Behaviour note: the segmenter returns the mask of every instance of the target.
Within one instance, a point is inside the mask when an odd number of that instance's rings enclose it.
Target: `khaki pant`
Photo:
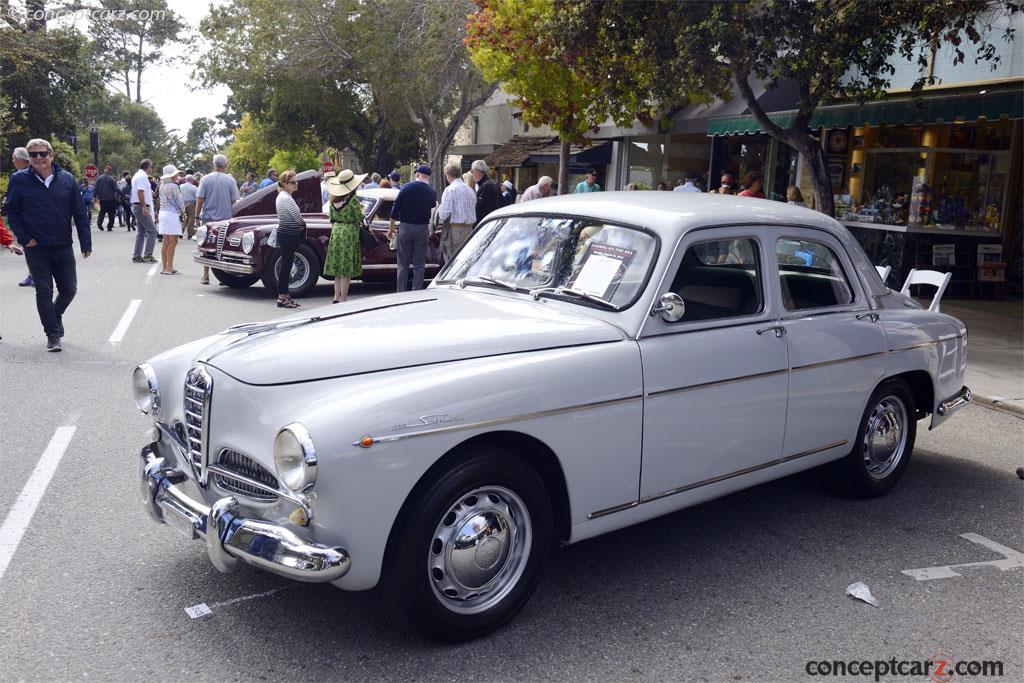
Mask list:
[[[462,245],[472,232],[474,227],[473,224],[454,224],[446,225],[442,233],[441,244],[442,252],[445,262],[449,261],[453,253]]]
[[[185,202],[185,213],[184,226],[186,230],[187,239],[191,239],[194,235],[197,229],[195,212],[196,206],[196,202]]]

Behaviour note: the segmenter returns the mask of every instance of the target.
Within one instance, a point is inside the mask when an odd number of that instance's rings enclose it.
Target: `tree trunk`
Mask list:
[[[558,194],[567,194],[571,192],[568,186],[569,182],[569,159],[570,145],[568,141],[561,137],[560,138],[561,141],[559,153],[558,188]]]
[[[136,102],[141,104],[141,79],[143,68],[143,60],[144,38],[140,33],[139,38],[136,69]]]
[[[805,158],[810,172],[815,201],[815,209],[829,216],[834,217],[835,213],[834,197],[829,174],[826,163],[824,152],[818,139],[809,134],[795,134],[783,141],[788,145],[800,153]]]

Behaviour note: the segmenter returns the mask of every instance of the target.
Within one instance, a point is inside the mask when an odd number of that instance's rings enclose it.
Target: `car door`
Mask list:
[[[658,294],[675,291],[686,303],[686,313],[678,322],[667,322],[659,314],[647,320],[639,338],[645,389],[641,499],[653,499],[760,469],[780,461],[787,399],[788,366],[786,342],[774,321],[778,305],[767,293],[764,264],[774,262],[765,256],[772,242],[763,240],[757,227],[703,229],[686,234]]]
[[[887,357],[883,328],[842,244],[825,231],[808,228],[783,228],[775,230],[773,254],[776,264],[791,371],[784,452],[785,460],[828,451],[844,452],[850,449],[868,397],[885,372]]]

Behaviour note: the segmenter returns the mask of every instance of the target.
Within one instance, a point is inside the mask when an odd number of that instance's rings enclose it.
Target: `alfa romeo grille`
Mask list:
[[[192,465],[198,472],[202,462],[205,412],[208,401],[207,399],[212,389],[212,379],[203,369],[198,367],[190,370],[186,377],[184,397],[185,433],[188,446],[188,455]]]
[[[219,259],[223,251],[228,231],[228,224],[225,223],[218,229],[216,245],[216,254]]]
[[[221,467],[244,477],[258,482],[275,490],[279,488],[278,480],[271,472],[245,455],[229,449],[225,449],[220,452],[218,463]],[[217,471],[214,475],[216,483],[220,488],[258,500],[265,501],[274,501],[279,496]]]

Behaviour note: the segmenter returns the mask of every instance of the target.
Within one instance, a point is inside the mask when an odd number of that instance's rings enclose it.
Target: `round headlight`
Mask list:
[[[201,245],[205,243],[208,233],[208,228],[206,225],[202,225],[196,230],[195,237],[197,244]]]
[[[245,254],[249,254],[252,250],[255,243],[255,234],[251,231],[250,231],[243,234],[241,242],[241,246],[242,250]]]
[[[136,404],[140,411],[146,414],[157,414],[160,407],[160,400],[157,379],[155,373],[150,365],[142,364],[136,368],[133,374],[133,393]]]
[[[317,460],[315,448],[308,432],[302,424],[292,423],[281,430],[276,437],[274,447],[274,459],[279,479],[286,488],[294,492],[305,492],[312,488],[315,483],[317,474]]]

